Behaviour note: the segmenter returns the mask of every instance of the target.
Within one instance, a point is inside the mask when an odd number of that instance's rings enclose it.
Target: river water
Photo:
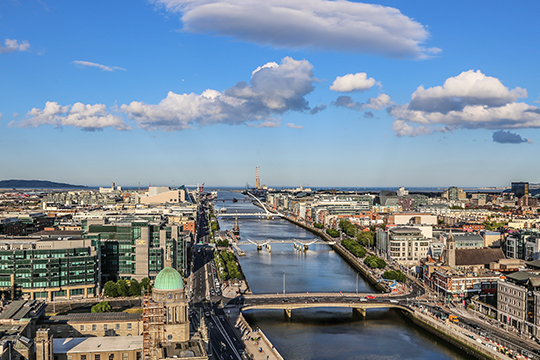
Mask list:
[[[426,359],[473,359],[464,353],[417,327],[401,315],[399,311],[386,309],[368,310],[366,319],[357,316],[349,309],[318,308],[292,311],[292,319],[287,319],[282,310],[254,310],[245,312],[245,316],[252,326],[261,328],[286,360],[327,360],[364,359],[369,360]],[[255,245],[240,245],[247,255],[239,260],[253,293],[282,293],[285,287],[286,293],[301,292],[356,292],[375,292],[376,290],[365,281],[336,253],[329,246],[322,244],[310,245],[307,252],[299,252],[290,244],[273,243],[271,254],[265,249],[258,252]],[[283,219],[270,220],[248,219],[239,219],[241,242],[249,239],[254,241],[296,239],[305,241],[315,238],[313,234]],[[228,212],[261,212],[247,198],[238,193],[219,191],[215,209],[226,207]],[[231,229],[235,221],[222,219],[220,225],[222,230]],[[239,202],[231,202],[234,197]]]

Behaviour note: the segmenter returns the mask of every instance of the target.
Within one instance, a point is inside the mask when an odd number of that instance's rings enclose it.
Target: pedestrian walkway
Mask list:
[[[238,308],[234,307],[235,308],[228,308],[224,309],[225,313],[228,317],[232,325],[235,324],[236,331],[240,334],[241,339],[245,345],[246,351],[249,357],[254,360],[284,360],[279,353],[270,342],[264,333],[259,329],[252,329],[242,316]]]

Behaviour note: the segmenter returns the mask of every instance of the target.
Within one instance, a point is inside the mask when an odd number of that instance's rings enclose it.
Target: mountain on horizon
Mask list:
[[[76,189],[87,188],[87,186],[79,185],[75,185],[64,183],[55,182],[44,180],[26,180],[13,179],[9,180],[0,180],[0,189]]]

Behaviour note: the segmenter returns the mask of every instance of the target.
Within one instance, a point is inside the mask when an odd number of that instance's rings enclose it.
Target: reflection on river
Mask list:
[[[261,328],[284,357],[291,360],[334,359],[470,359],[467,355],[413,325],[396,310],[369,310],[365,319],[358,317],[349,309],[320,308],[292,310],[292,321],[285,318],[282,310],[254,310],[245,312],[246,319],[255,327]],[[271,253],[264,249],[258,252],[255,245],[242,245],[247,255],[239,259],[253,293],[282,293],[285,273],[285,292],[355,292],[358,284],[358,292],[375,292],[373,288],[366,282],[336,253],[328,246],[323,244],[311,245],[306,253],[294,249],[293,244],[273,244]],[[249,239],[256,241],[271,239],[279,240],[290,239],[311,240],[315,235],[283,219],[269,220],[239,219],[242,241]],[[248,202],[239,201],[233,204],[232,198],[243,199],[242,194],[227,192],[218,192],[218,199],[226,202],[218,202],[216,207],[225,206],[229,212],[259,212],[259,208]],[[234,219],[224,219],[219,221],[222,229],[231,229]]]

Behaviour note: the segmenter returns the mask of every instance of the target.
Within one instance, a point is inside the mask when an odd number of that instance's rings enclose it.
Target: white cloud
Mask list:
[[[213,124],[228,124],[233,125],[255,123],[254,126],[280,126],[273,117],[289,111],[301,111],[310,110],[305,96],[314,90],[313,83],[317,80],[313,77],[312,66],[309,62],[304,60],[298,61],[286,56],[280,64],[270,63],[260,67],[253,73],[249,84],[245,82],[239,82],[234,86],[222,92],[210,89],[200,94],[177,94],[171,91],[159,104],[153,105],[135,101],[127,105],[122,105],[120,109],[137,121],[140,127],[147,130],[154,130],[175,131]]]
[[[44,109],[33,108],[27,115],[27,119],[20,122],[12,122],[9,124],[21,127],[37,127],[43,125],[52,125],[56,127],[70,126],[81,128],[88,131],[100,130],[107,127],[113,127],[117,130],[131,130],[131,127],[118,117],[111,114],[107,111],[106,106],[102,104],[86,105],[78,102],[70,106],[62,106],[55,102],[47,102]]]
[[[92,62],[86,61],[82,61],[76,60],[78,61],[73,61],[73,63],[82,67],[95,67],[100,69],[104,71],[112,72],[116,70],[120,70],[125,71],[125,69],[117,66],[112,66],[112,67]]]
[[[349,1],[309,0],[275,0],[257,1],[235,0],[151,0],[156,4],[164,6],[168,11],[181,14],[181,19],[184,24],[184,29],[191,32],[216,34],[231,37],[250,42],[284,48],[313,48],[317,49],[380,54],[392,57],[403,57],[422,58],[429,57],[440,52],[437,48],[427,49],[421,45],[430,35],[423,25],[402,14],[397,8]]]
[[[389,107],[389,112],[396,120],[394,128],[397,128],[396,134],[400,136],[409,135],[401,129],[406,128],[404,123],[420,125],[425,128],[430,130],[424,133],[430,133],[437,130],[440,125],[447,131],[458,129],[495,129],[540,128],[540,108],[523,103],[515,102],[519,98],[528,96],[526,90],[518,87],[510,90],[506,87],[496,78],[487,76],[478,71],[468,71],[446,80],[444,85],[426,89],[421,86],[413,93],[409,104]]]
[[[342,76],[338,76],[330,87],[330,90],[334,91],[339,92],[367,91],[377,83],[374,78],[367,78],[367,73],[361,72],[363,73],[349,74]]]
[[[22,41],[19,45],[18,40],[12,39],[5,39],[5,47],[0,46],[0,54],[5,53],[19,51],[26,51],[30,50],[30,44],[26,41]]]
[[[293,124],[295,123],[287,123],[286,126],[293,129],[302,129],[303,127],[304,126]]]

